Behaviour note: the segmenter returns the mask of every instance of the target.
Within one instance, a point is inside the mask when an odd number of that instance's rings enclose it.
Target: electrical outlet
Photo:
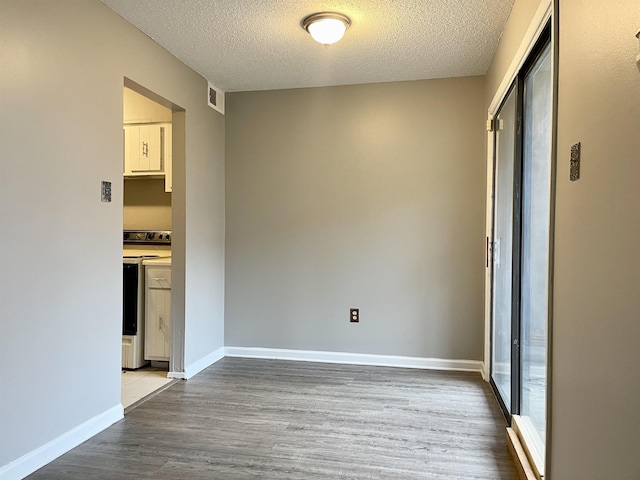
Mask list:
[[[350,322],[353,323],[359,323],[359,309],[357,308],[351,308],[350,311]]]

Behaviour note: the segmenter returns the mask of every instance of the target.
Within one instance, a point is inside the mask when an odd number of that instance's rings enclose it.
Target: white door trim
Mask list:
[[[488,108],[489,115],[493,118],[514,80],[535,44],[551,16],[553,11],[553,4],[552,0],[541,0],[538,8],[532,19],[531,23],[520,44],[509,67],[506,72]]]

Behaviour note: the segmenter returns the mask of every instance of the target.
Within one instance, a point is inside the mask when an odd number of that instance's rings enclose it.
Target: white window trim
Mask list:
[[[544,445],[543,441],[530,418],[525,416],[512,415],[512,427],[518,436],[533,469],[538,478],[543,478],[544,474]]]

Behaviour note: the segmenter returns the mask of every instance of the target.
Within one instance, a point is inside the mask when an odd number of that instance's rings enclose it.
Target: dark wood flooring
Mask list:
[[[505,423],[492,392],[479,374],[255,359],[225,358],[188,381],[181,381],[130,412],[123,420],[31,475],[29,479],[175,479],[204,480],[285,479],[290,480],[341,479],[516,480],[517,474],[506,447]]]

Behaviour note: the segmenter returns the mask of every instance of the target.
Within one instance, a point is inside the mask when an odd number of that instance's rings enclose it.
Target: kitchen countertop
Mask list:
[[[143,260],[142,264],[146,266],[171,266],[171,257],[169,256],[170,257],[150,258]]]
[[[139,246],[127,246],[129,245],[123,247],[123,258],[129,258],[146,257],[144,256],[153,257],[171,257],[171,250],[166,248],[161,248],[154,246],[146,246],[146,249]]]

